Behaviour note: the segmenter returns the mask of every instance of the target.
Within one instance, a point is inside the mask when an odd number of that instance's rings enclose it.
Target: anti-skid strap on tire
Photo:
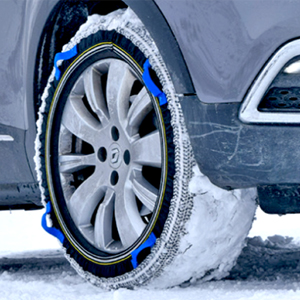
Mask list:
[[[76,44],[73,48],[68,51],[64,52],[61,52],[56,54],[54,59],[55,75],[56,80],[59,80],[61,76],[61,72],[58,66],[58,61],[63,60],[67,60],[72,58],[77,55],[77,47]]]
[[[153,232],[152,232],[146,241],[139,247],[131,253],[132,258],[131,261],[132,265],[134,269],[137,268],[138,264],[137,257],[140,252],[144,249],[148,248],[152,248],[156,241],[156,238]]]
[[[153,81],[150,74],[150,70],[151,66],[149,60],[147,59],[144,64],[143,66],[144,70],[143,77],[144,82],[149,91],[156,97],[160,100],[159,101],[160,106],[161,106],[167,103],[167,99],[165,93],[161,91]]]
[[[55,237],[63,244],[65,238],[61,231],[53,227],[49,227],[47,224],[47,215],[51,213],[52,209],[52,206],[50,201],[49,201],[46,206],[46,211],[43,215],[42,217],[42,221],[41,223],[44,230],[48,233],[54,236]]]

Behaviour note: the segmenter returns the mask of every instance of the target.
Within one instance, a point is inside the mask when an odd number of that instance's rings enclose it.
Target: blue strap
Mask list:
[[[68,51],[64,52],[61,52],[56,54],[54,59],[55,75],[56,80],[59,80],[61,76],[61,72],[58,67],[57,63],[61,60],[66,60],[70,59],[75,56],[77,55],[77,46],[76,44],[73,48]]]
[[[131,253],[132,258],[131,261],[132,265],[134,269],[137,268],[138,264],[137,259],[138,254],[144,249],[149,247],[152,248],[156,241],[156,238],[153,232],[152,232],[147,240],[139,247]]]
[[[159,99],[159,102],[160,106],[161,106],[167,103],[167,99],[165,93],[160,90],[153,81],[150,75],[149,68],[150,70],[151,66],[149,60],[147,59],[144,64],[143,69],[144,67],[143,79],[145,84],[148,89],[153,95]]]
[[[49,201],[46,206],[46,211],[43,215],[41,224],[44,230],[55,237],[59,239],[59,240],[63,245],[64,239],[65,238],[63,234],[60,230],[59,230],[53,227],[48,227],[47,222],[46,216],[51,213],[52,209],[51,202]]]

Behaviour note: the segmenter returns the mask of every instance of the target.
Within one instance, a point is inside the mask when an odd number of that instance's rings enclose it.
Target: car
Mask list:
[[[122,1],[2,0],[0,4],[1,25],[0,76],[1,105],[0,116],[0,209],[46,209],[42,222],[43,228],[59,240],[67,258],[79,274],[92,283],[103,288],[132,288],[144,285],[159,287],[190,283],[196,280],[218,279],[227,275],[237,259],[253,220],[257,203],[265,212],[276,214],[299,213],[300,119],[300,40],[299,1],[201,0],[126,0]]]

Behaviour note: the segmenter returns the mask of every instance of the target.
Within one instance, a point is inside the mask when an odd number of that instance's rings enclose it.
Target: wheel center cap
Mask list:
[[[109,158],[110,166],[115,169],[116,169],[121,165],[122,159],[122,153],[119,145],[115,143],[110,146],[108,156],[109,154]]]

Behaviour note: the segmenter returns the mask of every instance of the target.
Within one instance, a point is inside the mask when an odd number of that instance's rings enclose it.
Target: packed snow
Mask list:
[[[187,300],[198,299],[247,299],[300,299],[300,293],[300,224],[298,215],[281,216],[267,215],[258,209],[254,223],[242,252],[237,261],[236,265],[224,280],[202,283],[198,282],[188,283],[168,289],[149,289],[141,288],[134,290],[121,289],[114,291],[105,291],[95,287],[85,281],[72,269],[61,251],[59,242],[53,237],[44,232],[40,225],[41,216],[45,211],[8,211],[0,212],[0,225],[2,229],[0,233],[1,242],[0,247],[0,299],[20,299],[25,300],[30,299],[87,299],[111,299],[115,300],[128,299],[157,299],[172,300],[183,299]]]
[[[228,277],[224,280],[178,286],[170,289],[154,290],[148,289],[104,291],[87,283],[71,268],[61,252],[59,244],[55,239],[44,232],[40,225],[40,219],[43,211],[24,212],[24,211],[1,212],[0,222],[1,226],[0,265],[0,299],[20,299],[24,300],[41,299],[87,299],[111,299],[116,300],[129,299],[133,300],[138,299],[190,300],[197,299],[205,300],[212,299],[252,299],[266,300],[287,299],[291,300],[300,298],[300,228],[299,215],[280,216],[268,216],[258,209],[254,224],[247,241],[247,245],[243,250],[235,266]]]

